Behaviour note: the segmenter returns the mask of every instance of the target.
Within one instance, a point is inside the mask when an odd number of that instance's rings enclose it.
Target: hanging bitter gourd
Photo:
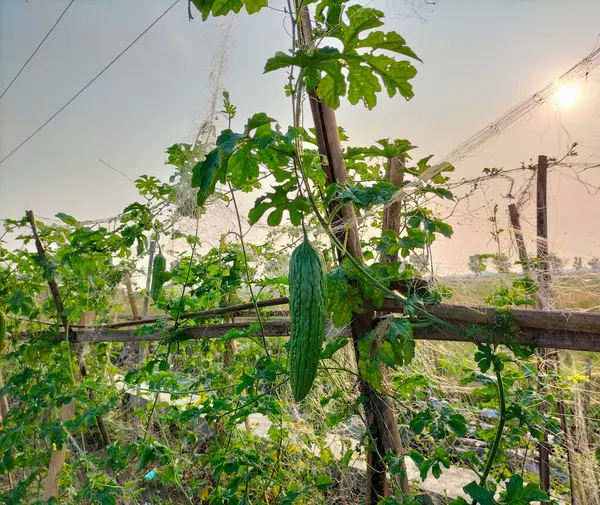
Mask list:
[[[154,259],[152,269],[152,276],[150,297],[156,301],[160,296],[165,279],[164,274],[166,270],[166,258],[162,254],[158,254]]]
[[[295,401],[301,401],[308,394],[316,376],[322,346],[325,336],[326,314],[326,271],[322,257],[319,253],[310,243],[305,234],[304,241],[292,252],[289,269],[289,301],[291,325],[288,360],[292,391]]]

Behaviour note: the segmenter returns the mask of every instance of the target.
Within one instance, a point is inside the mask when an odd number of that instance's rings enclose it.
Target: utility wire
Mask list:
[[[79,91],[71,98],[56,112],[38,128],[8,154],[0,160],[0,164],[1,164],[8,159],[36,135],[65,109],[76,99],[90,86],[124,54],[176,5],[181,0],[175,0],[162,14],[141,33],[91,80]]]
[[[70,2],[46,35],[39,44],[34,51],[21,68],[0,96],[0,100],[4,96],[25,68],[34,57],[38,51],[59,23],[74,2],[74,0],[71,0]]]

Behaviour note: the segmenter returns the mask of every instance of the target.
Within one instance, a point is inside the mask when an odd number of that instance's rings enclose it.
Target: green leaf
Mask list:
[[[271,118],[264,112],[259,112],[261,113],[256,113],[249,119],[245,129],[245,135],[247,135],[252,131],[260,127],[260,126],[267,125],[271,123],[276,121],[275,119]]]
[[[527,505],[532,502],[541,501],[548,501],[549,499],[546,493],[541,490],[537,484],[530,483],[524,486],[523,485],[523,480],[520,475],[515,474],[511,476],[506,484],[506,491],[501,494],[500,504],[501,503],[508,505]]]
[[[223,16],[229,14],[230,12],[239,13],[243,5],[242,0],[214,0],[212,7],[212,14],[215,16]]]
[[[326,74],[317,86],[316,91],[318,96],[333,108],[338,108],[340,105],[340,97],[345,96],[346,92],[346,83],[340,65],[336,62],[332,62],[323,67]]]
[[[463,487],[463,489],[466,493],[478,503],[481,505],[496,505],[496,501],[494,499],[494,493],[490,491],[485,488],[480,486],[474,481]]]
[[[285,183],[285,184],[274,187],[275,191],[258,198],[255,202],[255,206],[250,210],[248,216],[250,224],[254,224],[260,220],[267,210],[273,209],[268,218],[268,224],[271,226],[278,226],[281,222],[284,210],[287,210],[289,214],[291,223],[296,226],[300,224],[303,215],[307,215],[312,209],[309,201],[306,197],[299,195],[294,198],[289,198],[288,193],[296,190],[295,183]]]
[[[372,359],[371,354],[372,339],[365,337],[358,341],[359,360],[358,365],[361,377],[363,379],[367,382],[374,388],[378,390],[382,390],[383,386],[382,387],[383,376],[379,362]]]
[[[375,205],[384,205],[388,203],[397,192],[400,189],[387,181],[379,181],[371,186],[367,186],[355,185],[347,187],[340,192],[336,197],[345,202],[352,201],[357,208],[363,209],[371,207]]]
[[[267,219],[267,222],[269,226],[279,226],[281,223],[282,218],[284,209],[281,207],[276,207],[269,215]]]
[[[349,340],[343,337],[339,337],[334,340],[329,341],[321,352],[321,359],[328,359],[332,357],[338,350],[344,347],[348,344]]]
[[[263,8],[268,6],[268,0],[244,0],[244,4],[247,12],[249,13],[247,14],[253,14],[258,12]]]
[[[317,18],[326,21],[326,26],[318,31],[320,36],[337,38],[343,45],[343,50],[328,46],[316,49],[311,52],[300,49],[293,55],[280,52],[266,62],[265,72],[295,66],[302,68],[302,75],[308,89],[316,89],[317,95],[329,106],[336,108],[340,106],[340,98],[347,92],[348,99],[353,105],[361,101],[371,110],[376,104],[378,94],[385,87],[389,96],[393,97],[397,93],[408,99],[413,97],[412,86],[408,81],[416,75],[416,69],[407,61],[400,61],[383,54],[375,54],[376,51],[384,51],[417,59],[416,55],[406,44],[404,39],[395,32],[374,31],[361,38],[363,32],[383,26],[383,11],[358,5],[347,7],[345,19],[342,15],[344,8],[341,1],[333,4],[322,2],[317,8]],[[347,69],[347,79],[341,72],[342,67]],[[327,17],[322,13],[327,9]]]
[[[406,47],[405,39],[395,32],[389,32],[376,31],[369,33],[367,37],[359,41],[356,48],[369,47],[386,50],[400,54],[422,61],[407,45]]]
[[[395,139],[391,144],[389,139],[379,139],[376,143],[380,145],[373,145],[369,147],[349,147],[346,152],[346,157],[351,158],[376,157],[383,157],[389,159],[401,156],[408,157],[408,151],[417,148],[411,142],[405,139]],[[404,171],[407,169],[400,168],[400,171]]]
[[[75,218],[67,214],[63,213],[59,213],[55,215],[55,216],[63,222],[68,225],[75,226],[77,226],[78,222]]]
[[[348,99],[351,104],[356,105],[361,99],[363,103],[370,111],[377,105],[377,98],[376,94],[382,90],[380,82],[369,67],[362,65],[359,59],[355,59],[348,63]],[[332,107],[334,105],[327,103]]]
[[[203,206],[208,197],[213,194],[217,183],[221,176],[222,168],[219,163],[219,156],[218,149],[216,148],[209,152],[204,160],[196,164],[193,169],[192,182],[192,187],[199,188],[197,196],[197,202],[198,206]]]
[[[409,80],[415,77],[417,72],[414,66],[406,61],[397,61],[390,57],[381,54],[379,55],[366,54],[361,56],[362,60],[369,65],[373,73],[379,76],[387,90],[388,96],[391,98],[395,96],[396,92],[408,100],[415,95]]]
[[[411,420],[409,424],[410,429],[417,435],[423,432],[424,429],[432,422],[433,418],[431,413],[429,410],[425,410],[416,414]]]
[[[251,181],[255,181],[259,175],[259,166],[257,158],[252,154],[250,145],[246,145],[232,154],[228,161],[228,172],[230,180],[233,186],[237,188],[241,187]]]
[[[347,272],[343,267],[338,267],[327,273],[327,287],[328,295],[327,312],[332,321],[333,325],[338,328],[342,327],[350,323],[353,311],[358,312],[362,311],[362,301],[357,295],[356,289],[350,285]]]
[[[337,48],[326,46],[327,47],[318,48],[311,52],[303,50],[299,50],[293,55],[280,51],[276,53],[274,57],[268,59],[265,65],[264,71],[265,73],[291,66],[296,66],[305,69],[323,69],[323,63],[334,60],[338,60],[342,54]]]
[[[194,6],[201,12],[203,21],[206,21],[211,11],[213,4],[215,0],[191,0]]]
[[[318,476],[315,480],[315,486],[322,490],[325,490],[332,486],[334,483],[333,479],[328,475],[320,475],[322,476]]]
[[[353,5],[348,8],[347,13],[349,25],[340,24],[338,29],[331,34],[343,42],[345,51],[351,50],[358,46],[360,33],[364,31],[382,26],[384,24],[381,19],[384,15],[382,11],[370,8],[366,8],[361,5]]]
[[[448,425],[456,435],[456,436],[461,438],[465,436],[467,432],[467,424],[466,420],[463,415],[458,414],[454,414],[448,419],[447,423]]]
[[[214,193],[215,188],[218,181],[225,179],[229,158],[236,148],[238,141],[244,136],[235,133],[230,130],[224,130],[217,139],[217,147],[209,152],[205,159],[194,166],[192,176],[192,187],[199,188],[197,196],[197,203],[200,207],[205,203],[207,198]]]

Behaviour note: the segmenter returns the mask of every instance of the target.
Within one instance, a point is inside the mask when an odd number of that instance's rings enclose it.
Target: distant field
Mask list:
[[[570,272],[552,279],[552,288],[555,299],[555,308],[595,312],[600,312],[600,272],[585,272],[581,274]],[[452,288],[453,296],[447,303],[466,305],[478,305],[483,304],[486,297],[495,289],[503,284],[510,284],[515,279],[516,275],[510,276],[453,277],[443,278],[442,282]]]

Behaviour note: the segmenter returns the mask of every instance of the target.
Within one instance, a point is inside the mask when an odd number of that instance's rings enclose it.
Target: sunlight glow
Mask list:
[[[570,108],[578,102],[580,95],[580,89],[578,86],[571,84],[565,84],[557,87],[557,89],[554,95],[554,99],[557,105],[562,108]]]

